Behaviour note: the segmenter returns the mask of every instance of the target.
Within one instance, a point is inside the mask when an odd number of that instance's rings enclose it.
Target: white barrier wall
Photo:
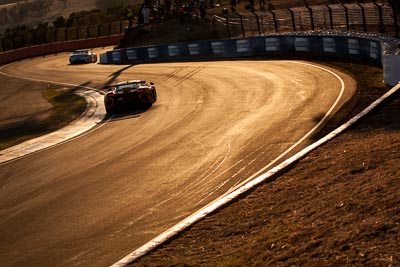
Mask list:
[[[105,54],[101,54],[100,57],[100,62],[104,64],[105,64],[109,63],[107,59],[107,55]]]
[[[384,83],[390,86],[393,86],[400,82],[400,58],[396,48],[400,40],[393,38],[375,36],[361,35],[309,34],[298,34],[290,34],[259,36],[244,38],[203,41],[144,47],[133,47],[114,50],[106,52],[105,56],[101,56],[100,63],[123,64],[136,64],[166,61],[199,60],[248,57],[267,58],[310,58],[315,57],[324,58],[334,58],[369,62],[383,67],[384,79]]]
[[[400,55],[392,55],[388,54],[390,55],[384,55],[383,58],[384,82],[388,85],[393,86],[400,82]]]

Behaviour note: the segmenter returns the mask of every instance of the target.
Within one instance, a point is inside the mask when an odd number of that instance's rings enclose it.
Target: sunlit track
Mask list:
[[[344,84],[343,96],[341,81],[330,72],[313,65],[287,61],[221,61],[148,64],[134,66],[97,64],[69,66],[66,54],[56,55],[13,63],[2,70],[8,74],[51,82],[67,83],[94,88],[129,79],[142,79],[155,82],[159,99],[152,108],[119,114],[77,139],[31,156],[0,166],[0,240],[0,260],[7,266],[108,266],[187,216],[239,184],[277,159],[281,160],[308,143],[308,138],[324,123],[315,118],[323,118],[329,112],[334,113],[353,94],[354,82],[343,73],[338,73]],[[290,149],[284,157],[279,157]]]

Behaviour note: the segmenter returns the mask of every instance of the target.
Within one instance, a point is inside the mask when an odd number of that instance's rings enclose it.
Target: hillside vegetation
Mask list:
[[[130,4],[134,1],[126,1],[118,0],[114,1],[94,0],[81,1],[77,0],[34,0],[32,1],[21,1],[13,5],[8,5],[2,8],[0,7],[0,32],[3,32],[7,29],[19,28],[20,27],[25,26],[29,28],[34,28],[38,25],[43,24],[49,24],[61,17],[67,18],[73,13],[79,13],[86,10],[88,12],[94,9],[105,10],[108,8],[113,8]],[[119,20],[124,19],[124,17],[115,17],[114,20]]]

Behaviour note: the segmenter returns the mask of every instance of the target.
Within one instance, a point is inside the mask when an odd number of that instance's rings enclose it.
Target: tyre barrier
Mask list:
[[[399,40],[391,37],[363,34],[333,33],[335,34],[310,32],[305,33],[270,35],[231,39],[201,41],[153,46],[123,48],[108,51],[100,56],[100,64],[134,64],[164,62],[205,60],[254,57],[281,58],[314,58],[318,57],[329,58],[359,60],[371,63],[383,68],[385,84],[393,86],[400,81],[400,71]]]

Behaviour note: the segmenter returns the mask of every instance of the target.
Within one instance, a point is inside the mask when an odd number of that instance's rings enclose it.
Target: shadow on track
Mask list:
[[[122,108],[116,112],[112,114],[107,114],[105,118],[101,123],[108,123],[116,121],[131,119],[140,117],[142,113],[144,113],[149,110],[152,106],[138,106],[140,107],[130,108]]]
[[[110,85],[114,84],[118,77],[126,70],[134,66],[135,65],[129,65],[127,66],[122,68],[109,75],[110,79],[104,84],[104,87],[110,86]]]

